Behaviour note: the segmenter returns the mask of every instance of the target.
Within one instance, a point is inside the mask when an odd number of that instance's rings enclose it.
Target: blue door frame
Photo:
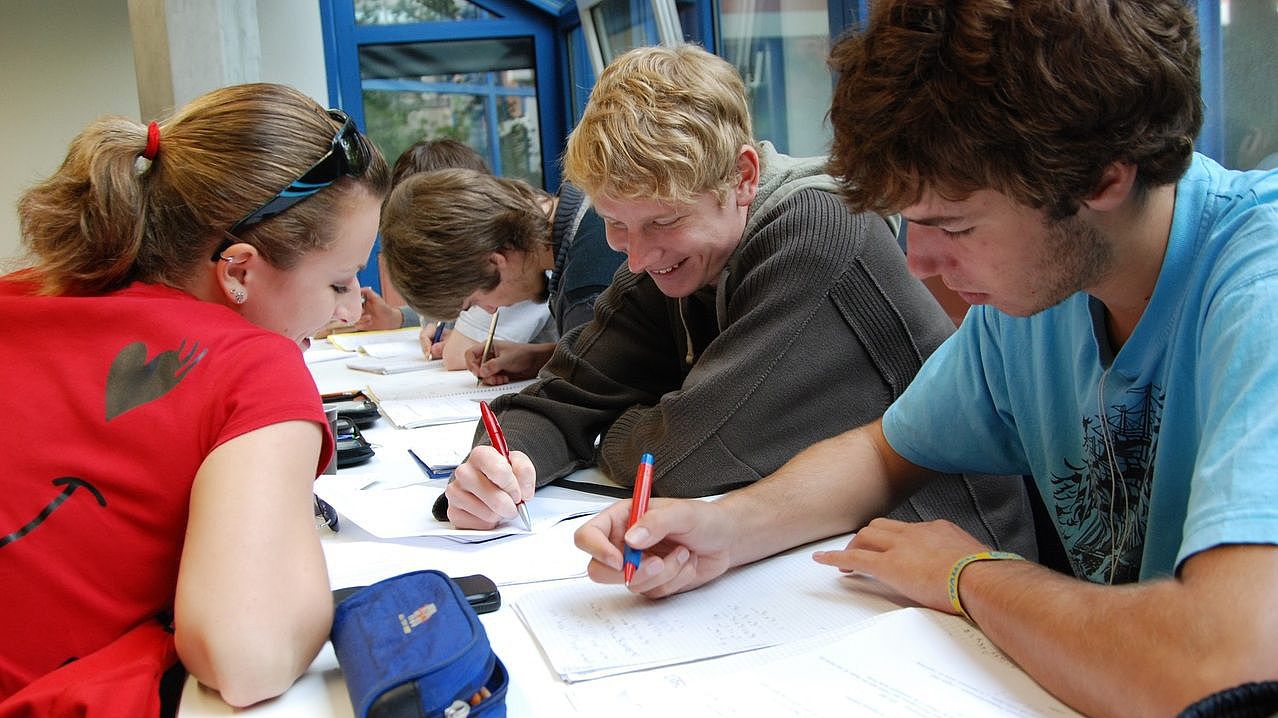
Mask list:
[[[556,189],[560,182],[559,157],[568,131],[562,67],[557,15],[539,5],[519,0],[468,0],[496,16],[491,19],[381,25],[356,25],[353,0],[318,0],[321,11],[330,105],[342,108],[362,127],[366,126],[359,63],[359,48],[364,45],[370,45],[493,38],[527,37],[533,40],[534,64],[537,80],[537,101],[543,175],[547,188]],[[360,283],[380,290],[376,250],[368,266],[360,274]]]

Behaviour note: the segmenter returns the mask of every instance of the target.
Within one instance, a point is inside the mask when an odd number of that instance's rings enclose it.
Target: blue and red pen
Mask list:
[[[634,484],[631,509],[627,526],[627,530],[635,524],[646,512],[651,492],[654,466],[654,456],[650,453],[643,453],[638,468]],[[625,585],[630,585],[633,575],[639,566],[642,551],[626,545],[624,549],[624,563],[623,570]]]
[[[480,400],[481,417],[492,446],[505,457],[510,464],[510,456],[508,446],[502,430],[495,415],[486,402]],[[527,531],[532,531],[530,515],[524,501],[522,500],[515,505],[519,516]]]

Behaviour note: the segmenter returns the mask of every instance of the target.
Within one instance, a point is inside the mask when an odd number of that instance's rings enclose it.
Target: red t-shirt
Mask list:
[[[72,658],[84,656],[172,607],[187,518],[190,491],[196,471],[213,448],[234,437],[271,424],[296,419],[315,421],[326,428],[316,472],[323,469],[333,448],[317,390],[294,342],[255,326],[232,311],[165,286],[138,284],[108,295],[88,297],[35,297],[32,283],[11,276],[0,280],[0,374],[10,386],[0,429],[0,651],[0,700]]]

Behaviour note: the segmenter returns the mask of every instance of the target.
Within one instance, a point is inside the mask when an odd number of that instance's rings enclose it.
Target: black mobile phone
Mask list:
[[[350,419],[353,423],[362,428],[366,428],[374,422],[379,415],[377,404],[360,394],[354,397],[341,399],[333,398],[325,398],[324,405],[325,410],[336,409],[339,417]]]
[[[501,606],[501,597],[497,586],[490,578],[481,574],[475,574],[466,576],[452,578],[462,591],[470,605],[480,614],[496,611]],[[336,605],[364,587],[360,586],[337,589],[333,591],[334,604]]]
[[[329,403],[354,400],[366,398],[362,391],[341,391],[321,394],[321,398],[324,403]]]
[[[501,598],[498,588],[493,580],[482,574],[470,575],[452,578],[462,591],[470,605],[480,614],[496,611],[501,606]]]
[[[347,414],[366,411],[371,403],[368,399],[352,399],[351,400],[329,401],[324,403],[325,409],[336,409],[341,414]],[[372,408],[375,408],[375,404]]]

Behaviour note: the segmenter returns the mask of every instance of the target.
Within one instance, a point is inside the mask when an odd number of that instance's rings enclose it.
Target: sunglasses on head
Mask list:
[[[239,239],[239,234],[244,230],[278,215],[344,176],[356,178],[361,177],[368,168],[369,158],[358,129],[352,119],[340,109],[328,109],[329,117],[342,124],[332,140],[329,151],[299,177],[275,196],[246,215],[225,231],[226,238],[211,256],[211,261],[219,261],[226,248]]]

